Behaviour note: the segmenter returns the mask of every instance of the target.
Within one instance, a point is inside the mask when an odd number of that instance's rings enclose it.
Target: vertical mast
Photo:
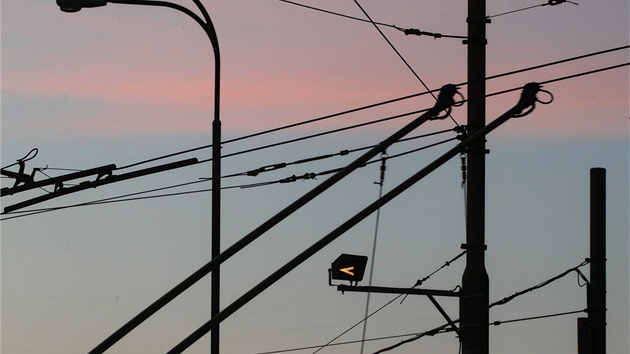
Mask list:
[[[590,284],[588,288],[587,302],[590,334],[590,345],[592,354],[606,354],[606,170],[603,168],[591,168],[590,214]]]
[[[485,265],[485,156],[486,152],[485,141],[482,139],[467,149],[468,168],[466,218],[466,244],[462,246],[467,249],[466,259],[466,266],[462,281],[462,296],[460,305],[462,338],[462,353],[467,354],[487,354],[489,350],[489,317],[488,313],[489,299],[489,280]],[[464,42],[468,47],[468,63],[467,67],[468,75],[468,101],[467,110],[469,135],[485,126],[486,62],[486,0],[468,0],[468,40]]]

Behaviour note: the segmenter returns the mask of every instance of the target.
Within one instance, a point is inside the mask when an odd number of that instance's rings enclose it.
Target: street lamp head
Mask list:
[[[105,0],[57,0],[57,5],[60,7],[61,11],[68,12],[75,12],[79,11],[83,8],[97,7],[101,6],[105,6],[108,2]]]

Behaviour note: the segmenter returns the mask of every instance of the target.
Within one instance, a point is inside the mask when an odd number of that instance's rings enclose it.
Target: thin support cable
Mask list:
[[[413,333],[414,337],[404,340],[396,344],[389,347],[384,348],[374,353],[375,354],[379,354],[390,351],[401,346],[415,341],[426,336],[433,336],[437,334],[443,333],[447,333],[453,331],[453,329],[447,328],[448,324],[446,324],[431,330],[418,334],[414,334]],[[503,321],[496,321],[488,324],[488,326],[497,326],[503,324],[519,322],[533,320],[549,318],[569,315],[587,312],[586,310],[575,310],[566,312],[543,315],[539,316],[535,316]],[[460,353],[461,351],[461,343],[460,341]],[[458,320],[454,322],[458,322]]]
[[[547,5],[553,6],[558,5],[564,3],[572,3],[570,4],[578,5],[578,3],[572,1],[564,0],[550,0],[546,3],[537,5],[530,6],[515,10],[505,12],[490,16],[486,16],[486,18],[493,18],[505,15],[523,11],[539,7],[549,6]]]
[[[432,91],[428,87],[402,55],[391,42],[371,18],[367,12],[363,8],[359,3],[358,0],[354,0],[355,3],[369,20],[393,50],[403,62],[424,87],[427,91]],[[456,121],[451,115],[449,111],[448,115],[455,124],[458,126],[460,125]],[[437,97],[431,92],[431,96],[432,95],[436,101]]]
[[[320,348],[322,345],[313,345],[309,346],[306,346],[287,349],[278,350],[262,352],[256,354],[274,354],[283,353],[313,349]],[[406,334],[402,334],[386,336],[377,337],[366,339],[365,342],[369,342],[376,341],[393,339],[407,337],[412,336],[418,333],[408,333]],[[352,344],[356,344],[362,341],[360,340],[350,340],[352,341],[347,341],[328,344],[328,346],[338,346]]]
[[[338,335],[327,343],[323,345],[318,347],[318,349],[315,353],[324,348],[328,346],[340,344],[342,343],[333,344],[334,340],[335,341],[362,323],[375,314],[391,304],[400,298],[404,296],[403,294],[399,294],[370,314],[340,334]],[[449,264],[454,262],[464,254],[460,254],[444,264]],[[410,336],[408,335],[402,335],[398,337]],[[438,273],[435,270],[432,274]],[[445,267],[443,266],[438,269],[439,270]],[[444,327],[448,326],[448,324],[443,326]],[[430,276],[424,278],[428,279]],[[409,334],[412,335],[417,335],[415,334]],[[412,289],[415,285],[411,287]]]
[[[493,303],[489,305],[489,308],[499,305],[503,305],[509,302],[515,298],[546,286],[555,281],[562,278],[568,274],[572,272],[579,272],[579,269],[589,263],[589,260],[587,259],[577,266],[569,269],[551,278],[536,285],[518,292],[510,296],[504,298]]]
[[[518,322],[533,320],[555,317],[588,312],[586,311],[588,310],[584,309],[582,310],[578,310],[558,313],[543,315],[528,317],[516,319],[501,321],[494,321],[488,325],[491,325],[498,326],[502,324]]]
[[[395,301],[403,295],[398,295],[389,301],[367,316],[359,321],[349,328],[341,333],[331,340],[325,344],[316,347],[314,347],[318,349],[312,354],[314,354],[327,347],[340,344],[342,343],[333,343],[338,339],[356,327],[361,324],[369,318],[377,313]]]
[[[370,270],[368,286],[372,286],[372,283],[374,271],[375,258],[377,243],[380,216],[381,208],[378,208],[376,212],[376,217],[374,235],[372,251],[372,255],[370,265]],[[379,190],[378,199],[382,198],[385,176],[386,169],[387,153],[384,151],[381,155],[380,177],[380,181],[374,183],[379,185]],[[360,353],[363,354],[367,328],[367,320],[369,312],[371,293],[368,291],[366,299],[365,313],[364,317],[362,333],[362,339],[361,344]]]
[[[343,115],[357,112],[417,97],[434,92],[439,90],[431,90],[400,97],[348,110],[316,118],[274,128],[254,133],[223,141],[222,145],[252,138],[316,122],[337,117]],[[576,60],[630,48],[629,44],[624,46],[618,47],[565,59],[535,66],[530,67],[486,77],[485,80],[489,80],[520,73]],[[119,170],[128,168],[166,158],[204,149],[210,148],[212,145],[210,144],[157,157],[116,168]],[[469,81],[455,85],[462,86],[470,83]]]
[[[437,273],[444,268],[451,265],[454,262],[463,256],[466,252],[466,249],[459,254],[450,260],[445,262],[442,266],[437,269],[422,279],[417,280],[417,281],[412,288],[415,288],[420,286],[432,276]],[[407,298],[408,294],[406,294],[401,301],[401,304]]]
[[[579,268],[589,263],[588,259],[574,267],[569,269],[537,285],[516,293],[512,295],[489,305],[488,308],[491,308],[497,305],[503,305],[517,297],[543,287],[561,278],[574,271],[578,272]],[[447,327],[451,325],[445,324],[432,330],[419,334],[414,337],[407,339],[389,347],[382,349],[374,354],[378,354],[392,350],[400,346],[417,340],[427,335],[431,335],[439,333],[442,331],[450,331],[451,329],[444,330]],[[509,321],[504,321],[501,323],[516,322],[514,319]],[[531,319],[543,318],[540,316]],[[459,319],[452,322],[458,323]],[[493,323],[488,324],[493,326]],[[570,313],[576,313],[575,311]],[[568,314],[567,312],[562,314]]]
[[[501,13],[494,15],[488,16],[485,18],[493,18],[501,16],[518,12],[543,6],[542,4],[538,4],[538,5],[529,6],[529,7],[522,8]]]
[[[24,217],[49,212],[78,207],[134,201],[193,194],[209,192],[213,189],[204,189],[147,196],[138,196],[138,195],[191,185],[211,181],[208,177],[196,181],[188,182],[137,192],[86,202],[56,207],[12,211],[7,213],[1,213],[5,215],[21,214],[17,215],[0,218],[1,221]],[[236,189],[241,189],[265,186],[282,183],[294,182],[300,179],[314,179],[318,176],[321,176],[336,172],[341,169],[336,169],[317,173],[306,173],[302,176],[293,176],[279,180],[248,184],[222,187],[221,190]],[[457,138],[452,138],[395,155],[389,156],[389,159],[396,158],[443,144],[454,140]],[[247,175],[247,171],[224,176],[222,178],[242,176]],[[436,134],[437,133],[431,133],[402,140],[415,139]],[[355,149],[349,152],[354,152],[375,147],[376,145]],[[378,162],[378,160],[366,162],[365,166]],[[451,130],[445,130],[444,132]]]
[[[404,340],[398,343],[388,347],[381,349],[373,354],[379,354],[385,352],[390,351],[403,345],[417,340],[426,336],[433,336],[437,334],[444,333],[453,331],[450,329],[445,329],[451,325],[449,324],[445,324],[428,331],[422,332],[424,333],[415,334],[414,337]],[[459,320],[455,320],[454,323],[460,322]]]
[[[625,63],[617,64],[588,71],[556,78],[541,82],[538,84],[544,84],[557,82],[580,77],[593,74],[628,66],[630,65],[630,61]],[[492,93],[485,96],[490,97],[508,93],[518,90],[520,88],[512,88],[514,89],[509,89]],[[0,222],[1,221],[27,216],[26,214],[16,216],[0,218]],[[51,209],[47,210],[34,212],[30,215],[38,214],[49,211],[53,211]],[[4,215],[15,214],[15,212],[1,212],[0,215]],[[630,46],[623,46],[625,47],[620,47],[614,50],[629,48]],[[144,163],[148,161],[143,161],[138,163],[133,164],[134,166]],[[164,157],[158,157],[150,160],[153,161],[163,158]],[[197,163],[207,162],[212,160],[210,158],[209,160],[200,161]],[[64,207],[58,207],[53,210],[57,210],[64,209]],[[416,95],[412,95],[410,96],[406,96],[406,98],[418,96]],[[181,153],[175,153],[168,156],[174,156]],[[202,147],[194,149],[197,150],[202,148]],[[468,100],[464,100],[460,102],[465,102]]]
[[[445,38],[466,39],[466,36],[446,35],[440,33],[436,33],[424,31],[421,31],[417,29],[411,28],[406,29],[395,25],[378,22],[372,22],[375,24],[381,26],[393,28],[405,33],[405,35],[423,35],[430,36],[436,38]],[[341,17],[366,23],[372,23],[371,21],[356,17],[336,12],[298,3],[293,1],[285,0],[277,0],[282,2],[298,6],[308,9],[317,11]]]
[[[317,11],[337,16],[362,22],[367,23],[371,23],[371,21],[356,17],[340,13],[311,6],[287,0],[278,0],[278,1],[302,7],[308,9]],[[373,22],[378,25],[393,28],[402,31],[405,29],[393,25],[377,22]]]

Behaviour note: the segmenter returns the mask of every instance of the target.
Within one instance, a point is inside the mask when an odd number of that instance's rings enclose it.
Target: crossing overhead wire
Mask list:
[[[162,191],[205,182],[208,182],[204,180],[196,180],[198,181],[187,182],[169,186],[120,195],[91,201],[67,205],[62,206],[45,208],[22,210],[13,211],[8,213],[1,213],[4,215],[11,215],[6,217],[1,218],[2,221],[12,219],[24,217],[49,212],[73,208],[79,207],[125,202],[149,199],[169,197],[206,192],[210,192],[211,189],[189,191],[147,196],[138,196],[144,194]]]
[[[418,97],[428,94],[432,94],[439,89],[434,89],[412,94],[371,104],[327,115],[270,129],[223,141],[221,145],[237,142],[264,135],[289,129],[321,121],[338,117],[344,115],[357,112]],[[613,52],[630,48],[630,46],[627,45],[618,47],[569,58],[499,74],[490,76],[485,79],[486,81],[550,66],[566,63],[572,61]],[[160,156],[116,168],[119,170],[125,169],[167,158],[205,149],[211,148],[213,144],[209,144]],[[469,84],[469,82],[463,82],[455,86],[461,86]]]
[[[12,215],[0,219],[1,221],[39,214],[49,212],[78,207],[143,200],[192,194],[210,192],[211,188],[190,191],[169,193],[156,195],[144,196],[140,195],[172,189],[210,181],[209,177],[195,181],[183,183],[137,192],[86,202],[63,206],[37,209],[33,209],[14,211],[7,213],[3,213],[3,215]],[[299,180],[315,179],[318,176],[326,175],[340,170],[340,168],[317,173],[306,173],[300,176],[293,176],[273,181],[227,186],[221,188],[222,190],[235,189],[242,189],[295,182]],[[435,143],[395,155],[389,158],[397,158],[415,152],[430,148],[457,139],[451,138],[440,142]],[[225,178],[248,175],[248,171],[224,176],[221,178]],[[436,132],[409,138],[403,140],[410,140],[433,135],[441,133]],[[364,147],[352,150],[345,150],[353,152],[372,147]],[[378,160],[367,162],[366,166],[379,161]],[[319,159],[302,159],[314,161]],[[442,132],[450,131],[452,129],[441,131]],[[345,155],[345,153],[341,153],[337,155]],[[275,164],[279,166],[283,164]]]
[[[454,330],[451,328],[447,328],[450,324],[446,324],[430,330],[419,334],[410,334],[414,336],[414,337],[404,340],[396,344],[389,347],[384,348],[374,353],[375,354],[380,354],[394,349],[417,340],[426,336],[433,336],[437,334],[452,332]],[[556,317],[569,315],[587,312],[586,310],[575,310],[571,311],[551,314],[536,316],[515,319],[502,321],[495,321],[487,325],[489,326],[498,326],[502,324],[512,323]],[[453,322],[460,322],[457,320]]]
[[[379,27],[372,19],[369,15],[359,3],[358,0],[354,0],[355,4],[359,7],[364,14],[373,25],[375,29],[376,29],[402,61],[418,80],[423,86],[426,90],[430,92],[431,96],[437,101],[437,98],[411,66],[398,50],[396,48],[386,35],[383,33]],[[448,115],[455,124],[459,126],[456,120],[448,112]]]
[[[412,287],[418,287],[420,286],[432,276],[438,272],[446,267],[450,266],[451,264],[460,258],[465,254],[466,254],[466,250],[462,251],[462,252],[452,259],[446,262],[440,267],[425,277],[421,279],[417,280],[416,284]],[[408,295],[405,295],[405,296],[401,302],[401,303],[405,300]]]
[[[372,316],[398,299],[404,296],[403,294],[399,294],[370,314],[363,319],[352,326],[331,340],[327,343],[318,347],[318,351],[324,348],[329,346],[341,344],[342,343],[333,344],[335,341],[365,321]],[[465,251],[445,263],[447,265],[451,264],[461,257],[465,252]],[[444,268],[444,265],[437,270],[432,273],[432,274],[424,278],[426,279],[430,278],[430,276],[436,273],[440,270]],[[415,285],[410,288],[417,288],[417,281]],[[416,334],[410,334],[413,335],[418,335]],[[310,347],[306,349],[311,349]],[[445,327],[449,325],[445,325]]]
[[[539,7],[549,6],[553,6],[558,5],[564,3],[571,3],[575,5],[578,5],[578,3],[572,1],[564,0],[550,0],[546,3],[540,4],[526,7],[497,14],[496,15],[486,16],[486,18],[493,18],[505,15],[523,11]]]
[[[378,235],[380,220],[381,208],[378,208],[376,212],[375,227],[373,241],[372,253],[370,263],[370,269],[369,273],[368,286],[372,286],[373,277]],[[378,199],[382,198],[385,181],[386,170],[387,168],[386,163],[388,158],[387,154],[384,150],[381,155],[380,178],[379,182],[375,182],[379,187]],[[360,354],[363,354],[367,328],[367,318],[369,314],[369,310],[371,297],[371,293],[368,292],[366,302],[362,334]]]
[[[565,312],[536,316],[522,318],[509,320],[499,321],[493,321],[493,322],[488,325],[491,325],[498,326],[502,324],[518,322],[533,320],[549,318],[562,316],[581,313],[585,313],[588,311],[585,309],[581,310],[577,310]]]
[[[580,275],[579,268],[589,263],[588,259],[577,266],[569,269],[547,280],[542,282],[535,286],[516,293],[503,299],[489,305],[488,309],[489,309],[497,305],[503,305],[517,297],[550,284],[551,283],[561,278],[574,271],[578,272]],[[418,340],[428,334],[435,333],[439,333],[452,331],[452,329],[448,328],[449,324],[445,324],[430,331],[417,335],[414,337],[407,339],[389,347],[382,349],[374,354],[378,354],[392,350],[402,345]],[[581,311],[575,311],[571,312],[533,317],[525,319],[513,320],[500,322],[499,324],[504,323],[515,322],[531,319],[536,319],[576,313]],[[489,325],[499,325],[494,323],[490,323]],[[452,322],[458,323],[459,319]]]
[[[592,70],[564,76],[539,82],[537,82],[541,85],[562,81],[579,77],[593,74],[615,69],[630,65],[630,62],[623,63]],[[488,94],[485,96],[486,98],[495,96],[519,90],[521,88],[511,88],[513,89],[508,89]]]
[[[335,173],[343,169],[341,168],[337,168],[317,173],[310,172],[299,176],[294,175],[289,177],[274,181],[272,181],[257,183],[241,186],[241,188],[247,188],[265,186],[282,183],[289,183],[294,182],[298,180],[316,179],[316,177],[330,174]],[[390,156],[387,158],[391,159],[407,155],[416,152],[440,145],[448,142],[456,140],[458,138],[450,138],[445,140],[431,144],[418,148],[402,153]],[[379,159],[367,162],[363,167],[379,162],[381,160]]]
[[[0,169],[0,170],[4,170],[8,168],[31,160],[37,156],[38,152],[38,148],[33,148],[23,157],[19,159],[15,160],[17,161]]]
[[[356,152],[370,149],[376,146],[374,144],[352,149],[342,150],[336,153],[332,153],[296,160],[292,162],[283,162],[271,164],[243,172],[230,175],[223,177],[242,176],[246,175],[249,176],[256,176],[262,173],[277,170],[288,166],[307,163],[321,160],[338,156],[344,156]],[[453,131],[453,129],[446,129],[430,133],[404,138],[397,142],[400,143],[419,139],[433,136]]]
[[[562,81],[579,77],[592,74],[598,73],[623,67],[630,65],[630,63],[626,62],[621,64],[613,65],[597,69],[557,78],[552,79],[541,82],[538,84],[544,84]],[[53,209],[45,209],[47,210],[36,211],[32,211],[31,215],[26,213],[29,211],[14,212],[8,213],[2,213],[2,215],[15,214],[23,213],[21,215],[5,217],[0,219],[1,221],[37,214],[44,212],[50,211]],[[505,90],[488,94],[486,97],[490,97],[515,91],[521,89],[521,87],[517,87]],[[183,152],[170,154],[169,156],[174,156],[179,154]],[[159,157],[150,160],[153,161],[163,158],[164,157]],[[64,209],[66,207],[59,207],[54,210]],[[622,49],[628,48],[628,46],[617,48]],[[141,164],[145,162],[141,162],[133,165]]]
[[[583,55],[576,56],[543,64],[532,66],[525,68],[511,71],[499,74],[489,76],[485,78],[486,81],[494,79],[521,73],[534,70],[543,68],[555,65],[562,64],[599,55],[605,54],[613,52],[630,48],[630,45],[621,46],[599,51],[595,52],[588,53]],[[469,84],[470,82],[459,84],[462,85]]]
[[[381,26],[393,28],[405,33],[407,35],[421,35],[430,36],[436,38],[451,38],[466,39],[466,36],[448,35],[444,35],[444,34],[425,31],[421,31],[417,29],[413,28],[404,28],[394,25],[375,21],[374,24]],[[344,14],[311,6],[287,0],[277,0],[282,2],[321,12],[333,15],[366,23],[373,23],[370,21],[365,19]]]
[[[374,352],[374,354],[378,354],[389,351],[422,338],[426,336],[433,336],[441,333],[445,333],[453,331],[453,329],[447,327],[450,327],[450,324],[445,324],[430,330],[420,333],[414,335],[414,337],[404,340],[398,343],[393,345]],[[453,323],[458,323],[460,320],[454,320]]]
[[[423,109],[421,110],[417,110],[383,118],[371,121],[348,126],[330,130],[301,137],[261,146],[224,155],[221,157],[224,158],[231,157],[257,151],[288,144],[302,141],[314,138],[358,128],[380,123],[409,116],[411,115],[423,113],[430,109]],[[211,161],[211,158],[206,160],[201,160],[199,163]]]
[[[232,143],[249,139],[293,128],[338,117],[344,115],[358,112],[397,102],[412,98],[418,97],[435,92],[439,91],[439,89],[433,89],[435,90],[417,93],[384,101],[355,108],[327,115],[322,116],[307,120],[286,125],[258,132],[223,141],[221,145],[226,145]],[[211,144],[201,146],[145,160],[117,168],[120,169],[124,169],[151,162],[183,154],[210,148],[213,145]],[[412,114],[425,111],[423,110],[408,113]]]
[[[336,12],[315,7],[287,0],[278,0],[278,1],[293,5],[299,6],[304,8],[321,12],[337,16],[362,22],[367,23],[371,23],[371,21],[357,17],[352,16]],[[387,24],[379,22],[374,23],[381,26],[390,27],[399,30],[404,30],[404,29],[391,24]]]
[[[312,138],[356,128],[365,126],[403,117],[408,115],[421,113],[427,111],[425,110],[414,111],[377,120],[336,129],[321,133],[314,134],[307,136],[268,145],[225,155],[222,157],[229,157],[255,151],[287,144]],[[619,68],[630,65],[630,63],[628,62],[592,70],[538,82],[542,85],[593,74]],[[486,94],[486,98],[521,90],[522,86],[513,87],[513,88]],[[468,102],[468,98],[463,100],[456,103],[458,104]],[[211,161],[210,159],[200,161],[199,163]],[[465,85],[463,84],[458,84],[457,86]]]
[[[489,308],[499,305],[503,305],[509,302],[515,298],[525,294],[541,288],[548,285],[557,280],[562,278],[568,274],[573,272],[577,272],[579,276],[580,274],[579,269],[589,263],[588,259],[583,262],[577,266],[569,269],[553,277],[534,286],[515,293],[515,294],[504,298],[489,305]]]
[[[314,345],[310,346],[298,347],[295,348],[278,350],[262,352],[256,354],[271,354],[286,353],[290,352],[307,350],[312,349],[316,349],[321,347],[321,345]],[[418,333],[409,333],[407,334],[403,334],[387,336],[365,339],[364,342],[378,341],[383,340],[393,339],[412,336]],[[364,340],[351,340],[353,341],[338,342],[329,344],[330,347],[335,346],[347,345],[352,344],[356,344],[361,342]]]

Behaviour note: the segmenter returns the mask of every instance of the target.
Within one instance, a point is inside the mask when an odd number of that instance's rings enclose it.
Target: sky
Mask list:
[[[189,158],[209,160],[211,143],[215,61],[209,39],[192,19],[171,9],[117,4],[63,14],[52,0],[19,1],[7,0],[1,2],[1,167],[10,166],[36,148],[24,171],[42,168],[36,180],[114,163],[118,174]],[[206,163],[89,189],[0,216],[0,351],[6,354],[85,353],[210,259],[210,164]],[[486,138],[486,259],[491,303],[540,283],[582,263],[589,255],[589,170],[597,166],[607,169],[607,352],[629,353],[629,79],[628,66],[542,85],[554,97],[550,104],[537,104],[532,114],[506,122]],[[404,62],[372,24],[276,0],[203,0],[217,31],[221,56],[220,116],[224,141],[426,91],[466,81],[466,47],[459,38],[410,36],[388,25],[380,28]],[[455,157],[381,209],[377,228],[375,214],[364,220],[221,323],[222,353],[264,353],[310,347],[287,352],[312,353],[364,319],[366,294],[339,292],[328,284],[328,267],[342,252],[374,257],[373,285],[408,288],[458,255],[465,240],[465,190],[462,186],[461,158]],[[285,162],[288,167],[251,176],[222,178],[221,246],[227,248],[328,177],[246,188],[238,187],[340,168],[360,156],[360,151],[301,164],[291,162],[377,144],[434,104],[433,97],[420,96],[222,145],[222,175],[230,175]],[[628,1],[568,2],[555,6],[523,1],[487,1],[488,24],[487,74],[494,75],[629,45],[630,39]],[[376,158],[279,224],[221,266],[221,305],[226,306],[379,196],[379,164]],[[490,320],[505,323],[490,327],[490,353],[576,353],[576,314],[516,322],[509,321],[585,309],[587,292],[574,274],[490,310]],[[111,353],[165,353],[210,318],[210,281],[205,278],[110,349]],[[375,22],[447,35],[466,36],[466,5],[458,1],[358,1]],[[425,296],[411,296],[392,302],[367,320],[365,353],[372,353],[445,323],[442,316]],[[443,132],[391,146],[382,192],[387,192],[454,146],[456,140],[400,157],[393,156],[457,137],[451,128],[466,124],[466,106],[453,107],[452,119],[426,122],[410,136]],[[628,62],[628,48],[487,81],[488,93],[522,87],[529,82],[543,82]],[[453,332],[419,339],[390,352],[456,354],[460,343]],[[459,286],[466,259],[461,258],[430,277],[423,288],[450,290]],[[299,1],[303,4],[356,18],[366,18],[355,1]],[[361,324],[332,343],[355,342],[321,348],[320,353],[360,353]],[[518,102],[518,91],[487,98],[487,123],[493,120]],[[241,151],[397,115],[397,119],[247,153]],[[51,188],[1,197],[2,208],[47,193]],[[453,319],[458,317],[458,301],[442,297],[438,301]],[[372,294],[370,313],[391,301],[395,295]],[[185,186],[137,195],[161,197],[132,200],[124,195],[181,184]],[[208,353],[209,334],[185,352]],[[136,166],[130,165],[189,149],[196,150]],[[117,202],[75,206],[108,198]],[[2,187],[13,187],[14,180],[2,177]],[[192,0],[176,2],[194,10]],[[579,268],[589,278],[589,265]]]

